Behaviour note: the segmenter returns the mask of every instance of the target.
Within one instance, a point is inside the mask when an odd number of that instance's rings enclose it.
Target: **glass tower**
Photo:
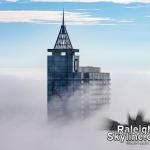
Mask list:
[[[81,67],[79,65],[79,56],[75,55],[78,51],[79,53],[79,49],[74,49],[72,45],[64,23],[64,10],[63,15],[62,24],[55,44],[53,49],[48,49],[49,53],[47,59],[47,89],[48,115],[52,114],[54,116],[58,115],[73,116],[73,113],[77,114],[81,116],[88,116],[89,113],[95,111],[103,105],[109,103],[110,97],[110,87],[109,89],[110,81],[110,74],[101,72],[100,67],[93,67],[89,66]],[[74,93],[76,97],[71,101],[70,97],[73,97]],[[74,103],[69,108],[68,103]],[[70,110],[71,107],[71,112]]]
[[[73,49],[69,36],[67,32],[66,27],[64,23],[64,11],[63,13],[63,19],[59,34],[58,35],[55,45],[53,49],[48,49],[48,52],[50,52],[47,59],[47,64],[48,82],[47,91],[48,97],[47,95],[48,107],[48,113],[50,113],[50,109],[52,109],[55,107],[53,106],[49,106],[53,104],[51,103],[52,99],[58,102],[59,106],[61,104],[60,108],[58,109],[61,111],[66,111],[61,109],[65,109],[65,104],[67,99],[63,98],[66,96],[69,97],[79,86],[80,88],[81,78],[81,73],[78,72],[79,64],[79,56],[76,56],[75,53],[80,51],[77,49]]]

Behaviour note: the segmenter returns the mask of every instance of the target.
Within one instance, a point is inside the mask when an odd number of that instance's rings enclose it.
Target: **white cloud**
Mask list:
[[[14,76],[15,76],[20,79],[26,78],[27,79],[42,80],[44,80],[46,76],[46,70],[42,69],[34,69],[28,68],[24,69],[20,68],[1,68],[0,71],[0,75],[7,76],[11,76],[9,75]]]
[[[150,7],[150,5],[148,4],[144,4],[140,5],[130,6],[126,6],[123,8],[131,9],[135,9],[146,8]]]
[[[150,5],[141,5],[137,6],[128,6],[124,8],[131,9],[137,9],[150,7]]]
[[[118,22],[123,23],[134,23],[136,21],[132,20],[129,20],[123,19]]]
[[[19,0],[4,0],[7,2],[17,2]]]
[[[106,150],[113,149],[130,150],[134,148],[126,144],[108,142],[106,138],[107,133],[100,130],[100,128],[104,121],[103,118],[106,117],[114,119],[119,122],[125,122],[128,113],[130,113],[134,118],[139,110],[144,110],[147,119],[149,119],[150,113],[149,104],[150,106],[150,91],[149,93],[150,85],[150,76],[145,75],[144,73],[139,75],[135,73],[133,74],[128,73],[127,74],[128,70],[123,70],[126,74],[115,74],[112,79],[111,92],[111,100],[109,105],[97,112],[89,118],[82,120],[70,121],[69,123],[63,122],[62,118],[60,122],[51,121],[53,122],[47,122],[46,113],[46,77],[44,81],[38,81],[33,79],[35,78],[29,80],[25,78],[21,79],[15,76],[10,75],[8,76],[4,76],[0,74],[0,84],[2,87],[0,91],[0,142],[0,150],[42,150],[40,149],[48,150],[86,150],[91,149],[98,150],[102,149]],[[145,150],[150,148],[147,144]]]
[[[121,3],[126,4],[135,2],[144,3],[150,3],[150,0],[31,0],[34,2],[106,2]]]
[[[7,23],[13,22],[17,22],[28,23],[28,22],[33,23],[57,23],[61,21],[62,17],[62,12],[60,11],[23,11],[25,10],[20,11],[16,10],[18,11],[0,11],[0,22]],[[86,25],[90,24],[95,24],[95,25],[104,21],[111,21],[112,19],[108,17],[95,17],[90,15],[86,13],[70,12],[65,12],[65,19],[67,23],[67,24],[71,25],[73,24],[82,25],[82,24]]]

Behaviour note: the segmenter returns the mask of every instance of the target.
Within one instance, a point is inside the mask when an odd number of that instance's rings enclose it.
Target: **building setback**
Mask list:
[[[53,49],[48,49],[49,54],[47,58],[47,103],[48,117],[52,114],[58,116],[64,115],[73,117],[75,113],[82,116],[87,116],[91,112],[95,111],[103,104],[108,104],[110,97],[110,91],[109,87],[110,83],[110,73],[102,73],[98,67],[79,67],[79,56],[75,55],[78,51],[79,53],[79,49],[74,49],[72,45],[64,23],[64,11],[63,13],[63,20],[55,45]],[[73,104],[75,100],[78,101],[78,108],[77,106],[74,114],[69,108],[68,104],[70,100]],[[88,92],[88,98],[85,99],[84,95],[87,95]],[[72,101],[71,101],[70,97],[74,97]]]

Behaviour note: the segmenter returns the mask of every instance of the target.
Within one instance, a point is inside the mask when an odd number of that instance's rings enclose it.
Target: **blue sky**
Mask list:
[[[74,48],[80,48],[80,65],[87,65],[100,66],[104,71],[115,70],[127,70],[150,71],[150,58],[149,60],[150,52],[150,0],[111,0],[111,2],[107,0],[92,2],[89,0],[82,0],[82,2],[77,2],[77,0],[66,0],[67,2],[60,1],[62,2],[53,2],[49,0],[45,2],[41,0],[22,0],[18,1],[8,0],[1,0],[0,5],[0,46],[1,44],[0,53],[0,64],[1,69],[9,68],[34,69],[46,69],[47,48],[53,48],[60,28],[62,13],[62,9],[65,8],[65,18],[68,31]]]

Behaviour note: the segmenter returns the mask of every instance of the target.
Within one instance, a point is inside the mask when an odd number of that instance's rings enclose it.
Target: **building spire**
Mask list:
[[[73,47],[70,40],[69,36],[67,32],[66,27],[64,24],[64,8],[63,10],[63,15],[61,28],[58,35],[54,48],[55,49],[73,49]]]
[[[64,27],[64,8],[63,11],[63,17],[62,24]]]
[[[74,52],[72,53],[76,52],[80,52],[79,51],[78,49],[73,49],[73,47],[70,39],[66,28],[65,23],[64,16],[65,18],[64,13],[65,15],[64,10],[63,8],[62,17],[62,22],[61,27],[59,33],[57,37],[57,40],[56,41],[53,49],[48,49],[48,52],[53,52],[59,54],[62,52]]]

